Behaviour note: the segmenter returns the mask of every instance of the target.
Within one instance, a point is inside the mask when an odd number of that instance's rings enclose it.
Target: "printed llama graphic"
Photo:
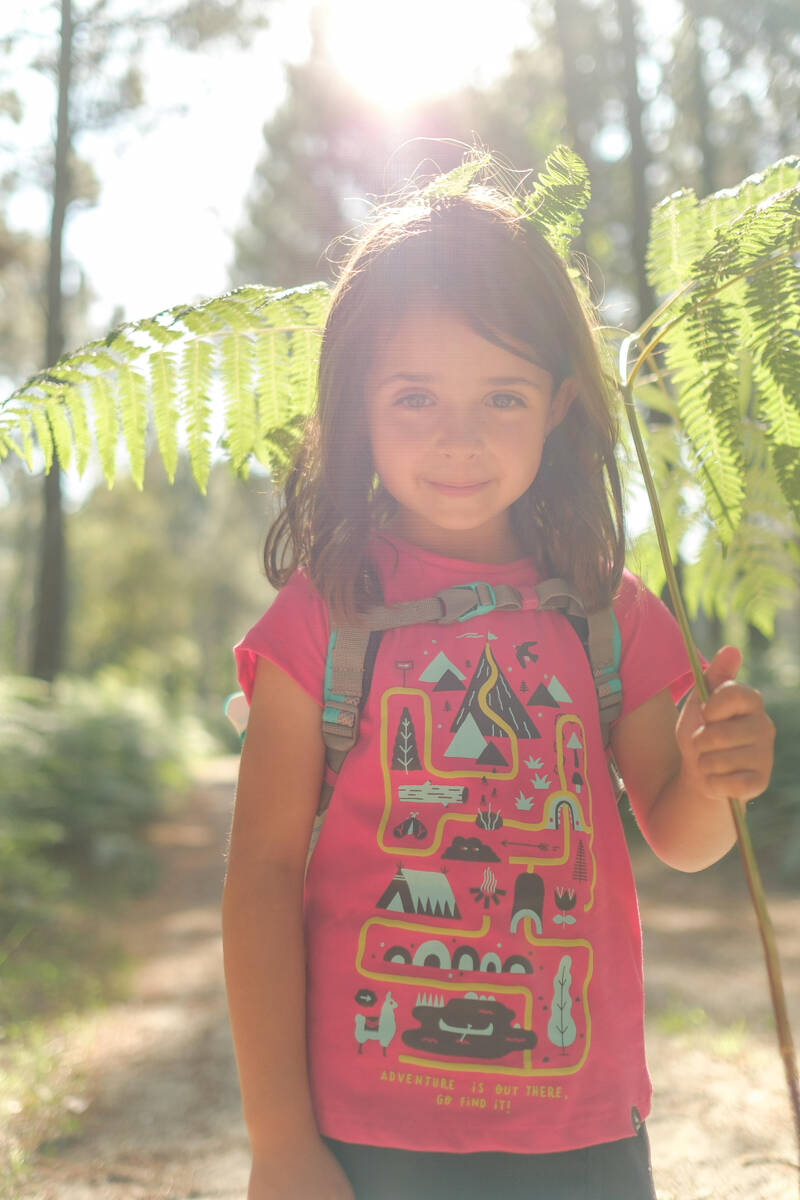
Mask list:
[[[392,997],[391,992],[387,992],[378,1016],[355,1013],[355,1038],[358,1044],[358,1053],[362,1054],[364,1042],[371,1040],[378,1041],[385,1057],[387,1048],[395,1036],[396,1030],[396,1020],[394,1011],[397,1007],[397,1003]]]

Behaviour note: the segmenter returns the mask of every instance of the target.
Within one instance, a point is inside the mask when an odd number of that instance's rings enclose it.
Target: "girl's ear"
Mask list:
[[[551,401],[547,425],[547,434],[558,426],[566,415],[573,401],[577,395],[578,389],[577,381],[571,375],[563,381]]]

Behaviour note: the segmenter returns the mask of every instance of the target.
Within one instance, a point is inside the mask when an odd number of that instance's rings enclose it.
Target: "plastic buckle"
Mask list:
[[[437,594],[442,603],[444,611],[441,620],[446,623],[454,621],[464,621],[476,616],[494,611],[497,606],[495,591],[488,583],[477,582],[460,585],[455,585]],[[469,603],[467,595],[456,597],[454,593],[471,593],[473,599]]]

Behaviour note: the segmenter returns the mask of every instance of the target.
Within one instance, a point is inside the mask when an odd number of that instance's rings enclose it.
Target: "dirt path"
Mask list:
[[[218,905],[223,873],[223,850],[231,808],[233,759],[210,765],[184,818],[154,828],[166,868],[158,892],[135,905],[122,928],[126,947],[140,961],[130,1002],[87,1019],[70,1053],[88,1106],[75,1135],[50,1144],[37,1155],[16,1200],[244,1200],[248,1162],[222,987]],[[649,1125],[659,1200],[798,1200],[798,1176],[791,1164],[796,1158],[782,1072],[770,1025],[761,953],[747,899],[735,875],[718,868],[699,876],[677,876],[645,852],[635,855],[646,941],[649,1058],[657,1096]],[[777,897],[770,906],[781,950],[795,1035],[800,1036],[800,907],[796,897]]]

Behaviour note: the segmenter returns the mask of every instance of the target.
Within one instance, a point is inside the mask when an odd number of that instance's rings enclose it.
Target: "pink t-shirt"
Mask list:
[[[307,876],[305,906],[308,959],[308,1037],[312,1095],[321,1133],[343,1141],[426,1151],[552,1153],[630,1136],[649,1110],[651,1087],[644,1060],[641,937],[635,890],[626,845],[606,764],[591,674],[583,648],[567,619],[557,613],[497,611],[451,625],[422,624],[383,633],[361,719],[359,740],[344,763]],[[259,655],[277,664],[322,705],[329,627],[326,607],[303,574],[297,572],[236,650],[240,684],[249,698]],[[670,685],[676,698],[689,687],[688,664],[676,623],[662,603],[626,572],[615,607],[620,630],[623,715]],[[426,597],[452,584],[478,581],[525,586],[537,581],[530,561],[486,565],[444,558],[385,535],[374,546],[386,604]]]

